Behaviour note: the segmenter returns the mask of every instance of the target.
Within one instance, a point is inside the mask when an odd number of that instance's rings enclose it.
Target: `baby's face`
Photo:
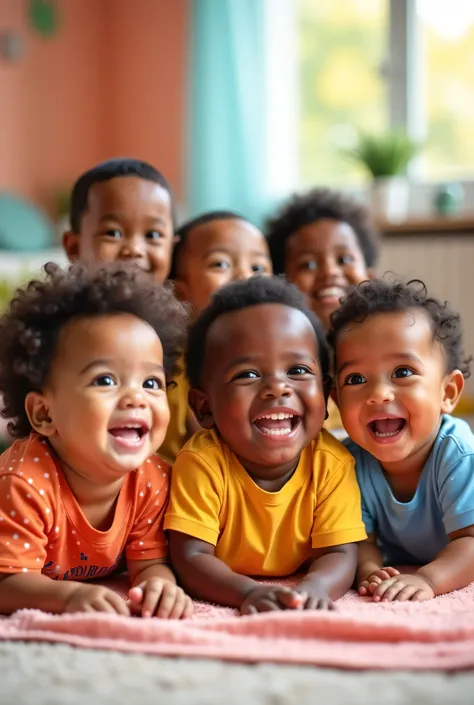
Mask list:
[[[222,315],[211,326],[208,333],[202,377],[201,410],[208,414],[207,425],[212,420],[224,440],[234,452],[257,484],[270,491],[279,489],[284,478],[294,470],[302,449],[318,435],[324,421],[326,409],[316,334],[309,320],[301,311],[280,304],[262,304]],[[203,421],[203,414],[198,411],[198,416]]]
[[[48,414],[52,422],[48,438],[61,459],[76,472],[100,482],[118,480],[144,463],[158,448],[164,439],[169,419],[162,345],[154,330],[145,322],[130,314],[78,318],[68,323],[60,333],[58,347],[46,388],[43,393]]]
[[[195,227],[189,232],[178,257],[175,284],[182,298],[192,304],[196,313],[200,313],[208,304],[213,293],[226,284],[239,279],[247,279],[255,275],[272,274],[272,269],[267,242],[261,232],[251,224],[241,219],[224,219],[211,221]]]
[[[89,191],[87,208],[82,217],[80,233],[67,232],[63,241],[69,260],[80,260],[86,262],[129,260],[152,274],[157,283],[161,283],[167,278],[170,268],[173,243],[173,226],[170,194],[157,183],[134,176],[122,176],[94,184]]]
[[[411,472],[422,468],[439,429],[441,413],[451,413],[462,387],[462,376],[460,372],[446,373],[446,357],[442,346],[434,339],[431,324],[425,312],[419,309],[404,312],[382,313],[369,316],[362,323],[353,323],[340,332],[336,345],[336,382],[340,411],[344,426],[351,439],[378,459],[387,472]]]
[[[285,273],[290,281],[294,282],[307,297],[309,305],[327,330],[330,326],[330,314],[338,308],[340,299],[346,292],[350,285],[356,285],[369,278],[372,274],[368,270],[354,230],[346,223],[331,219],[322,219],[308,225],[303,226],[287,239],[285,257]]]

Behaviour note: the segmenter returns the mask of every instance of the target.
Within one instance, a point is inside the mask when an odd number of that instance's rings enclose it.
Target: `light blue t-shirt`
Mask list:
[[[378,460],[349,439],[343,442],[355,458],[357,475],[361,491],[363,520],[368,534],[375,533],[381,546],[385,565],[402,564],[425,564],[431,562],[449,542],[448,533],[474,525],[474,436],[468,424],[462,420],[446,415],[442,417],[440,429],[422,473],[414,497],[407,503],[400,502],[394,497]]]

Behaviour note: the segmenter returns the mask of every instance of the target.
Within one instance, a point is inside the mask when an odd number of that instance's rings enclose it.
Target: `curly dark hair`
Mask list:
[[[429,297],[426,285],[420,280],[416,279],[406,282],[393,278],[390,279],[374,279],[362,282],[357,287],[351,287],[341,302],[341,307],[331,314],[331,327],[326,340],[334,351],[340,332],[350,324],[364,321],[368,316],[380,313],[401,312],[416,309],[422,309],[429,319],[433,330],[433,339],[438,341],[444,349],[447,363],[447,372],[459,369],[465,378],[469,377],[471,357],[466,357],[463,348],[463,334],[460,315],[451,308],[448,302]]]
[[[98,164],[86,171],[78,178],[73,187],[70,200],[69,217],[72,230],[76,233],[80,233],[82,216],[87,210],[89,192],[94,184],[123,176],[135,176],[145,180],[155,182],[170,194],[173,219],[174,224],[174,212],[173,195],[169,184],[164,176],[154,167],[146,162],[130,158],[113,158]]]
[[[377,239],[377,234],[370,221],[367,209],[339,192],[324,188],[317,188],[302,194],[296,194],[283,206],[278,214],[267,221],[264,231],[267,236],[275,274],[285,273],[285,262],[286,240],[300,228],[323,219],[331,219],[346,223],[353,228],[368,268],[375,266],[378,254]]]
[[[176,243],[173,249],[172,258],[171,269],[169,277],[172,280],[178,276],[177,267],[180,254],[190,233],[193,229],[210,222],[221,220],[238,220],[250,223],[244,216],[236,212],[228,210],[216,210],[206,212],[185,222],[174,232],[177,239]]]
[[[52,262],[45,265],[46,279],[33,280],[25,287],[17,290],[8,309],[0,319],[0,394],[3,398],[2,418],[11,419],[8,428],[13,437],[24,437],[30,434],[31,428],[25,409],[25,398],[29,392],[43,390],[55,358],[60,331],[71,320],[78,317],[129,313],[143,320],[155,330],[163,347],[165,372],[167,380],[172,376],[180,350],[184,347],[187,325],[187,309],[175,298],[171,287],[160,287],[144,272],[123,262],[115,262],[106,264],[89,266],[75,264],[65,271]]]
[[[188,378],[192,387],[199,388],[201,384],[201,376],[205,355],[207,334],[213,322],[222,315],[231,312],[258,305],[274,303],[283,305],[301,311],[309,320],[314,330],[317,339],[319,352],[319,360],[324,383],[329,379],[329,353],[324,332],[318,319],[307,306],[304,297],[297,287],[287,281],[283,276],[256,276],[247,280],[233,282],[216,291],[212,297],[211,302],[189,329],[186,363],[186,369]]]

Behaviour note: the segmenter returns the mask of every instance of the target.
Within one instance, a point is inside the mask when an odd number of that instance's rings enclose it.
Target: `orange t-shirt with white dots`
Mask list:
[[[41,572],[55,580],[85,580],[104,577],[115,570],[123,555],[130,560],[163,559],[167,554],[167,543],[163,528],[164,517],[167,505],[169,482],[169,466],[157,456],[150,458],[140,468],[126,476],[117,500],[113,523],[107,531],[99,531],[89,524],[72,492],[48,441],[33,433],[28,439],[16,441],[0,458],[0,573]]]

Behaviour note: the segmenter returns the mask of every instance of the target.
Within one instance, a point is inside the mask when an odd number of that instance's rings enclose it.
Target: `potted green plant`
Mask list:
[[[410,163],[419,150],[420,145],[409,137],[404,131],[394,130],[380,135],[365,133],[360,133],[355,147],[345,151],[347,156],[364,167],[372,179],[371,190],[371,208],[375,218],[396,221],[402,220],[406,217],[408,209],[409,183],[406,174]]]

